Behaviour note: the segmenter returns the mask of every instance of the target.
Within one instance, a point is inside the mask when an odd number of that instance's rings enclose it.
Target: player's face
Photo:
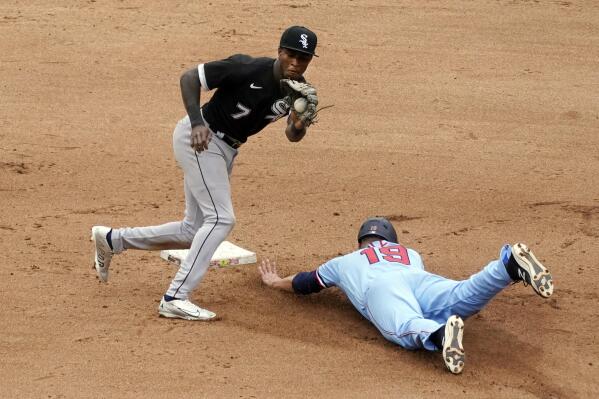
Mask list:
[[[282,75],[284,78],[296,80],[303,75],[312,59],[312,55],[284,48],[280,48],[278,52]]]

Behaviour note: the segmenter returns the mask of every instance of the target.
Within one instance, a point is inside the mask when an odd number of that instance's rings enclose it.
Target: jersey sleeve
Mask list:
[[[202,89],[204,91],[209,91],[221,87],[231,86],[244,81],[251,68],[244,67],[252,58],[241,54],[237,54],[225,59],[206,63],[198,65],[198,72]]]
[[[339,258],[334,258],[323,264],[316,269],[316,275],[324,287],[329,287],[338,285],[340,281],[339,266]]]

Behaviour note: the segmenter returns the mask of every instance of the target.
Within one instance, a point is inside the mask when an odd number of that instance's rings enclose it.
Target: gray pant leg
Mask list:
[[[196,233],[203,221],[203,216],[197,202],[191,193],[187,179],[185,179],[184,186],[186,205],[184,220],[177,222],[172,222],[157,226],[153,226],[129,228],[113,229],[112,238],[113,248],[115,253],[120,253],[126,249],[156,250],[171,249],[187,249],[189,248]]]
[[[182,263],[166,294],[181,299],[186,299],[194,288],[199,284],[208,268],[210,260],[219,245],[225,240],[235,223],[235,216],[233,210],[229,177],[237,151],[214,136],[211,141],[208,149],[200,153],[194,152],[190,145],[190,135],[191,129],[188,119],[184,119],[176,128],[174,138],[175,154],[180,165],[184,171],[187,189],[190,193],[187,209],[190,209],[189,202],[195,202],[199,213],[203,216],[203,222],[195,234],[187,257]]]

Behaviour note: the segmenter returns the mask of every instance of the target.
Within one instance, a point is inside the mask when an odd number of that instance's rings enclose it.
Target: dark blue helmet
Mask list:
[[[367,219],[360,228],[358,235],[358,243],[365,237],[370,236],[377,236],[385,240],[390,242],[397,243],[398,241],[396,232],[393,226],[390,221],[385,218],[381,217],[373,217]]]

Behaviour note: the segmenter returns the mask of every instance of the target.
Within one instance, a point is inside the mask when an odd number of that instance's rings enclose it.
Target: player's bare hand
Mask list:
[[[212,138],[212,133],[206,126],[198,125],[193,128],[191,134],[191,146],[195,151],[200,152],[204,150],[208,149],[208,145]]]
[[[290,118],[292,122],[295,129],[297,130],[301,130],[306,129],[306,125],[304,121],[297,114],[293,109],[290,113]]]
[[[277,283],[282,280],[278,274],[276,268],[276,264],[273,260],[272,264],[269,259],[265,258],[258,267],[259,272],[260,272],[263,283],[270,287],[272,287]]]
[[[287,126],[285,132],[287,137],[289,141],[293,142],[297,142],[301,140],[305,136],[306,132],[306,127],[303,121],[296,115],[295,111],[292,110],[288,118],[287,122]]]

